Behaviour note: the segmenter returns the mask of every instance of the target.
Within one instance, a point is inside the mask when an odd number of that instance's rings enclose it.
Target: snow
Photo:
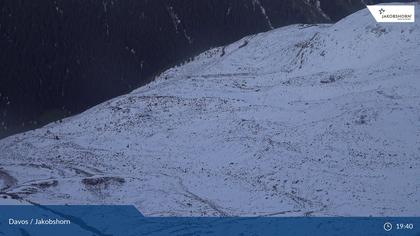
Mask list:
[[[0,179],[12,186],[0,185],[2,194],[19,196],[22,201],[28,200],[43,204],[133,204],[144,214],[150,216],[249,216],[258,215],[281,216],[411,216],[420,214],[420,108],[420,24],[377,24],[366,8],[333,25],[294,25],[247,37],[223,48],[216,48],[203,53],[187,64],[169,69],[148,85],[99,105],[78,115],[39,129],[0,140]]]

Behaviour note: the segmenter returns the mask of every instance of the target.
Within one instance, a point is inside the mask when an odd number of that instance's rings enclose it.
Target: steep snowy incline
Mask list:
[[[209,216],[256,215],[280,216],[291,215],[343,216],[420,215],[420,35],[420,24],[377,24],[367,10],[362,10],[333,25],[295,25],[248,37],[226,47],[213,49],[198,56],[191,62],[164,72],[156,81],[131,93],[108,101],[81,114],[36,130],[0,140],[0,188],[3,196],[44,204],[133,204],[145,215]],[[420,11],[418,2],[415,10]]]

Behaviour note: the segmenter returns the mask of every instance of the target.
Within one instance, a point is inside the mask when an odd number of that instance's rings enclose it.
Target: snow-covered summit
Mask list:
[[[145,215],[209,216],[214,215],[352,215],[419,215],[420,211],[420,124],[420,23],[406,24],[377,24],[367,10],[362,10],[333,25],[294,25],[247,37],[233,44],[205,52],[187,64],[167,70],[151,84],[97,106],[81,114],[36,130],[0,140],[0,188],[3,195],[48,204],[133,204]],[[420,4],[415,5],[418,13]]]

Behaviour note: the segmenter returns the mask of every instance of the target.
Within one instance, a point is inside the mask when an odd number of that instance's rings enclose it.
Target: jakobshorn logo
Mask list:
[[[377,22],[403,23],[407,23],[414,22],[415,20],[415,6],[413,5],[368,5],[367,7]]]
[[[380,15],[382,15],[385,11],[382,7],[379,11]]]

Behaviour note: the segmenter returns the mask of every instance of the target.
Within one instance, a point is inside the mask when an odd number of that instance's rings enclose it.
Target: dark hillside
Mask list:
[[[284,1],[272,0],[202,0],[198,1],[184,0],[57,0],[30,1],[20,0],[0,0],[0,138],[9,134],[33,128],[49,122],[81,111],[108,99],[125,93],[150,81],[159,72],[211,47],[227,44],[246,35],[293,23],[316,23],[336,20],[362,7],[361,1],[337,1],[321,0],[321,8],[317,7],[317,1],[295,0]]]

